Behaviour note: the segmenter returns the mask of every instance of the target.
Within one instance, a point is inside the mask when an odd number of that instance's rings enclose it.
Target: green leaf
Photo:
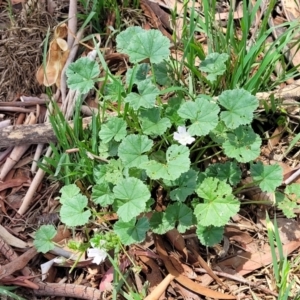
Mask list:
[[[102,165],[100,164],[95,167],[94,166],[93,173],[93,177],[96,184],[100,184],[104,182],[105,182],[105,176],[107,171],[106,170],[106,165]]]
[[[113,204],[115,198],[114,195],[111,190],[109,184],[106,182],[102,182],[104,183],[97,184],[93,186],[91,198],[92,197],[93,202],[100,205],[103,207],[106,207],[112,204]]]
[[[139,168],[140,167],[142,163],[144,163],[148,161],[148,156],[146,155],[141,155],[144,153],[150,151],[153,145],[153,141],[148,138],[147,136],[143,135],[136,135],[133,134],[129,135],[125,138],[123,140],[119,146],[118,150],[118,154],[124,165],[124,167],[135,167]]]
[[[120,101],[125,94],[125,90],[124,85],[120,78],[116,77],[114,77],[112,82],[108,82],[105,84],[104,91],[104,99],[111,102],[116,102]]]
[[[120,141],[126,136],[127,132],[126,130],[127,124],[123,119],[115,117],[113,117],[109,119],[107,123],[103,124],[102,125],[99,134],[100,139],[105,143],[106,143],[110,142],[113,138],[116,141]]]
[[[221,145],[222,144],[224,143],[227,138],[227,132],[228,130],[223,121],[220,121],[217,125],[209,134],[210,138],[215,142]]]
[[[71,199],[76,196],[80,193],[80,191],[79,187],[75,184],[70,184],[65,186],[60,189],[61,196],[60,199],[60,203],[63,204],[66,199]]]
[[[142,129],[144,134],[157,136],[158,135],[163,135],[166,131],[167,129],[171,127],[171,123],[169,119],[167,118],[162,118],[160,117],[160,113],[161,109],[159,108],[152,108],[145,110],[141,111],[140,118],[140,119],[142,123]]]
[[[3,298],[3,300],[6,299],[10,299],[8,298],[6,297],[10,297],[13,299],[18,300],[26,300],[25,298],[21,297],[16,294],[10,291],[13,291],[18,288],[17,287],[11,286],[12,287],[8,286],[0,286],[0,295],[6,296],[8,296]]]
[[[119,33],[116,38],[117,51],[121,53],[123,53],[128,54],[127,49],[129,45],[132,41],[133,36],[135,36],[140,33],[144,31],[143,30],[140,26],[132,26],[134,27],[129,27],[125,30]]]
[[[185,125],[185,123],[183,119],[178,115],[178,111],[180,107],[183,102],[183,99],[175,97],[168,100],[168,104],[165,111],[165,116],[168,117],[172,124],[177,127],[180,126]]]
[[[282,184],[283,176],[282,168],[278,165],[263,165],[262,162],[258,162],[255,164],[251,163],[250,168],[251,174],[255,182],[259,182],[259,186],[263,192],[274,192],[277,187]]]
[[[196,183],[198,174],[199,173],[191,169],[187,171],[189,172],[182,173],[179,178],[174,181],[170,181],[164,180],[164,183],[168,186],[179,186],[175,189],[173,189],[170,193],[170,198],[175,201],[179,201],[184,202],[189,195],[193,194],[194,191],[196,187]]]
[[[143,64],[135,65],[133,69],[129,67],[126,73],[126,84],[129,85],[130,83],[133,84],[137,84],[140,82],[145,80],[150,70],[150,65],[146,63],[141,63]]]
[[[142,217],[136,222],[135,218],[129,221],[125,221],[119,220],[114,224],[114,230],[117,234],[124,245],[128,245],[136,243],[140,243],[143,242],[146,236],[146,233],[149,229],[149,222],[147,218],[146,217]]]
[[[128,94],[124,100],[127,103],[134,109],[137,110],[141,107],[148,108],[153,108],[155,104],[156,98],[159,94],[159,89],[152,83],[150,79],[146,79],[146,80],[139,82],[137,85],[139,93],[132,92]]]
[[[285,188],[284,194],[277,192],[276,193],[276,202],[279,208],[283,211],[284,215],[288,218],[292,218],[296,217],[295,211],[296,209],[300,209],[300,206],[297,201],[300,197],[300,184],[296,183],[293,183]]]
[[[223,144],[224,151],[227,156],[231,158],[235,158],[239,162],[245,163],[252,161],[260,155],[261,138],[256,134],[255,134],[252,128],[248,126],[241,126],[232,131],[226,134],[227,138]]]
[[[275,193],[276,197],[276,201],[278,208],[282,210],[283,214],[288,218],[292,218],[296,217],[295,210],[300,208],[300,204],[299,206],[296,201],[294,201],[287,196],[279,192],[277,192]],[[289,196],[291,196],[290,194]]]
[[[72,90],[78,90],[82,94],[86,94],[94,87],[95,79],[99,76],[100,72],[98,64],[96,61],[94,61],[87,57],[81,57],[75,62],[70,64],[66,70],[67,82],[68,87]]]
[[[170,205],[168,205],[167,209],[166,209],[164,218],[169,224],[173,226],[173,228],[176,226],[179,232],[183,233],[194,224],[195,224],[195,219],[192,210],[186,205],[182,203],[178,202],[177,203]]]
[[[52,240],[55,236],[57,232],[53,225],[42,225],[36,232],[34,237],[34,241],[33,243],[36,248],[38,252],[46,253],[51,250],[53,250],[55,246],[54,245],[52,241]]]
[[[91,214],[90,210],[83,210],[87,207],[88,201],[87,197],[83,195],[79,194],[77,195],[71,199],[72,198],[65,199],[63,205],[61,206],[60,213],[61,221],[67,225],[68,226],[72,227],[84,225],[88,223],[88,220],[91,215]]]
[[[105,179],[106,181],[111,183],[116,184],[121,180],[123,179],[123,171],[124,167],[120,159],[116,160],[114,159],[110,159],[108,164],[106,166],[106,170]]]
[[[146,185],[140,180],[136,178],[126,178],[117,184],[113,189],[114,194],[116,199],[121,200],[117,212],[119,217],[122,221],[126,222],[137,216],[144,211],[146,207],[146,203],[151,197],[150,193]]]
[[[174,228],[174,224],[171,224],[165,217],[165,213],[163,212],[155,212],[157,211],[153,212],[152,216],[150,220],[150,227],[153,232],[159,234],[163,234],[170,230]]]
[[[225,63],[228,59],[229,58],[228,54],[222,53],[223,54],[215,53],[211,53],[206,56],[205,60],[200,63],[199,69],[204,72],[208,73],[207,79],[212,82],[216,80],[217,79],[217,75],[222,75],[226,71],[226,67]]]
[[[205,172],[208,178],[209,177],[215,177],[219,179],[221,181],[226,181],[228,180],[231,185],[236,185],[240,182],[242,173],[237,163],[235,162],[230,162],[228,161],[223,164],[219,163],[214,163],[216,164],[209,165]]]
[[[202,244],[206,246],[211,247],[221,242],[222,238],[223,240],[224,227],[207,226],[203,226],[199,225],[197,227],[196,233],[201,243]]]
[[[259,103],[256,97],[252,95],[247,91],[242,89],[237,89],[233,90],[228,90],[223,92],[219,97],[219,101],[220,105],[224,107],[226,111],[221,112],[220,117],[227,127],[231,129],[234,129],[242,125],[250,124],[253,119],[253,114]]]
[[[130,37],[130,42],[124,51],[125,53],[129,55],[129,60],[133,63],[137,63],[142,61],[146,59],[149,59],[151,63],[159,63],[168,58],[170,54],[169,46],[170,48],[170,42],[168,38],[164,36],[159,30],[144,30]]]
[[[216,178],[209,177],[204,180],[196,190],[199,197],[203,198],[203,203],[197,204],[194,211],[199,224],[202,226],[210,226],[212,225],[218,227],[224,226],[229,220],[233,216],[239,211],[240,204],[238,200],[232,195],[232,190],[230,186]]]
[[[158,179],[160,178],[168,180],[176,180],[183,173],[188,171],[190,167],[190,163],[189,154],[190,152],[188,147],[181,145],[172,145],[167,149],[166,158],[167,163],[163,164],[153,160],[148,161],[147,163],[142,163],[144,164],[140,167],[144,167],[148,176],[152,179]]]
[[[202,136],[206,135],[217,126],[218,122],[218,114],[220,110],[219,106],[215,103],[210,102],[204,98],[196,98],[195,101],[188,101],[182,104],[178,111],[179,116],[183,118],[183,119],[187,119],[191,121],[192,125],[189,127],[188,131],[191,135]]]
[[[115,140],[111,140],[111,141],[107,143],[101,142],[98,147],[99,155],[101,158],[106,159],[109,157],[113,157],[117,156],[118,150],[118,149],[120,142],[116,142]]]
[[[295,195],[296,199],[300,199],[300,184],[298,183],[294,183],[289,185],[285,188],[285,194],[289,195],[293,195],[294,193],[294,197]]]
[[[171,84],[170,83],[170,77],[168,71],[167,63],[165,62],[161,62],[161,63],[153,65],[154,75],[155,73],[155,79],[158,84],[163,86]]]

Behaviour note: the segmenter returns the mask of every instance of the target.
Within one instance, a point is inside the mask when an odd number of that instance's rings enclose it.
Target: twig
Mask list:
[[[293,181],[298,177],[300,176],[300,169],[299,169],[284,181],[284,184],[287,185],[291,183]]]
[[[20,146],[15,146],[15,147],[8,158],[7,159],[0,173],[0,180],[4,180],[5,177],[8,173],[14,166],[19,160],[22,156],[28,149],[31,146],[29,145],[18,145]],[[31,125],[36,123],[36,117],[31,113],[26,120],[27,124],[31,124]]]
[[[34,248],[31,248],[20,256],[17,257],[12,260],[11,261],[11,262],[3,266],[0,266],[0,280],[4,277],[8,276],[12,274],[16,271],[23,269],[33,257],[37,254],[37,250],[33,247]]]
[[[34,174],[36,172],[37,168],[37,163],[39,160],[44,148],[44,143],[39,143],[37,146],[33,160],[31,168],[31,173]]]
[[[34,294],[40,296],[54,296],[73,297],[77,299],[86,299],[88,300],[103,299],[100,290],[91,287],[87,287],[82,285],[70,284],[52,283],[48,283],[46,284],[40,281],[37,283],[39,287],[39,290],[34,290]]]
[[[36,174],[28,190],[18,211],[18,214],[23,215],[27,210],[29,206],[35,192],[37,188],[41,182],[45,174],[45,172],[41,169],[39,169]],[[49,147],[44,157],[50,157],[51,153],[52,155],[52,151],[51,147]],[[46,163],[45,159],[43,159],[43,163]]]
[[[170,283],[174,280],[175,276],[171,274],[168,274],[163,280],[163,281],[158,284],[155,288],[144,300],[158,300],[168,287]]]
[[[72,33],[77,31],[77,0],[70,0],[69,9],[69,15],[68,28]],[[68,47],[70,48],[72,47],[74,43],[74,38],[73,36],[69,31],[67,39]]]
[[[0,111],[15,112],[19,112],[28,113],[33,112],[35,111],[35,107],[34,109],[29,109],[18,107],[14,107],[0,106]]]
[[[27,125],[7,126],[6,128],[0,129],[0,148],[25,144],[34,144],[54,142],[56,141],[56,138],[50,123],[42,123],[44,124]],[[83,118],[83,129],[87,127],[90,123],[92,119],[91,117]],[[69,125],[72,127],[74,122],[69,121]]]
[[[253,283],[239,276],[232,275],[224,272],[214,271],[214,272],[216,275],[237,281],[247,285],[253,288],[259,289],[260,290],[266,294],[268,294],[278,297],[278,294],[266,288],[258,286],[257,283]],[[207,274],[207,271],[205,269],[201,268],[195,268],[194,270],[197,272],[203,273]]]

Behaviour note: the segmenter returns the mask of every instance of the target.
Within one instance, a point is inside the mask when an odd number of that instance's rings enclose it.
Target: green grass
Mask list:
[[[191,126],[192,118],[180,119],[176,113],[181,105],[182,115],[189,109],[180,104],[181,99],[195,100],[196,96],[203,93],[210,102],[207,107],[216,106],[213,97],[227,90],[242,88],[253,94],[271,89],[290,78],[298,75],[298,71],[287,64],[284,51],[294,37],[297,24],[296,22],[280,25],[286,29],[278,39],[270,43],[268,39],[274,29],[268,29],[268,21],[276,1],[271,0],[260,25],[250,40],[252,24],[262,1],[258,1],[253,8],[243,1],[244,17],[238,21],[233,19],[233,10],[229,14],[227,31],[223,32],[222,28],[215,19],[215,1],[203,0],[203,13],[198,12],[195,8],[188,9],[186,0],[183,15],[184,25],[182,39],[178,41],[174,34],[174,44],[177,51],[182,51],[183,55],[179,62],[173,59],[167,62],[167,68],[169,72],[169,82],[165,85],[156,83],[161,79],[151,63],[152,76],[147,87],[155,94],[157,86],[166,88],[161,94],[157,92],[156,99],[163,116],[172,119],[171,130],[157,137],[149,136],[155,143],[154,150],[148,158],[157,160],[157,166],[161,162],[165,163],[165,151],[172,142],[172,133],[182,120]],[[56,145],[52,144],[53,155],[41,166],[51,177],[61,181],[66,186],[80,180],[86,188],[95,185],[95,169],[97,165],[106,167],[106,173],[114,172],[115,162],[119,159],[115,151],[123,139],[106,144],[102,142],[99,133],[107,117],[107,109],[113,110],[122,121],[126,121],[126,129],[129,134],[141,134],[143,122],[142,115],[148,107],[138,110],[124,100],[129,96],[134,97],[139,86],[134,80],[134,74],[125,85],[125,77],[113,75],[108,69],[101,51],[97,47],[98,59],[106,73],[104,77],[94,79],[103,83],[101,90],[94,91],[99,101],[99,116],[93,116],[91,125],[83,131],[80,110],[81,101],[77,101],[73,119],[74,125],[72,129],[54,102],[54,111],[50,118],[53,129],[58,140]],[[288,299],[293,283],[289,278],[292,266],[283,252],[276,221],[273,228],[268,226],[268,235],[272,252],[275,283],[282,300]],[[116,16],[116,33],[123,27],[121,16],[122,8],[139,4],[135,2],[124,2],[122,7],[115,1],[81,1],[86,13],[80,17],[85,20],[84,26],[89,25],[95,30],[103,30],[99,23],[104,11],[114,12]],[[192,167],[201,169],[203,161],[222,153],[221,143],[217,139],[226,131],[219,121],[218,129],[213,132],[221,135],[214,138],[208,134],[203,134],[191,148]],[[204,46],[195,39],[196,32],[201,32],[207,36],[208,55],[213,53],[226,54],[230,58],[226,61],[224,73],[218,76],[215,81],[209,81],[206,74],[198,68],[197,60],[205,61],[206,55]],[[121,294],[127,299],[141,299],[146,295],[141,295],[127,284],[126,277],[130,273],[122,274],[118,266],[118,250],[111,262],[114,267],[114,286],[113,299],[117,299],[117,294]],[[167,194],[172,190],[172,178],[166,177],[166,181],[156,181],[145,175],[145,169],[138,173],[136,165],[134,170],[121,169],[121,176],[131,176],[143,180],[151,191],[158,184],[163,185]],[[215,226],[201,226],[198,234],[205,241],[207,228],[218,238],[222,237],[222,231]],[[115,181],[99,182],[98,190],[101,194],[104,183],[109,195],[116,186]],[[206,181],[217,186],[223,184],[226,197],[230,186],[215,178]],[[146,226],[135,229],[135,223],[127,230],[138,238]],[[190,199],[186,202],[185,213],[189,215],[189,209],[194,209],[197,203]],[[286,72],[273,77],[276,63],[279,63]],[[102,153],[115,150],[109,161],[101,158]],[[115,211],[123,205],[120,200],[108,205]],[[171,203],[169,213],[172,217],[177,204]],[[198,189],[200,194],[205,194],[205,188],[200,185]],[[276,108],[272,101],[270,111],[275,114]],[[148,202],[144,212],[151,209],[152,202]],[[137,64],[133,67],[132,74],[141,66]],[[176,15],[172,13],[172,23],[176,22]],[[279,260],[277,261],[275,249],[279,250]],[[135,150],[128,142],[128,149]],[[77,148],[71,154],[68,150]],[[199,207],[197,215],[202,215]],[[163,98],[171,93],[172,97]],[[251,102],[251,94],[247,99]]]
[[[290,292],[295,282],[294,280],[290,281],[291,269],[291,264],[286,255],[284,254],[282,244],[280,237],[276,219],[276,214],[272,223],[267,213],[266,219],[267,223],[267,227],[268,237],[271,249],[272,258],[273,264],[272,262],[273,273],[278,291],[278,299],[282,300],[286,300],[290,299]]]
[[[286,63],[285,52],[290,42],[296,37],[298,25],[298,22],[285,23],[273,28],[268,28],[268,19],[270,18],[276,2],[275,0],[270,1],[268,8],[264,14],[261,24],[253,34],[251,32],[252,24],[254,23],[256,14],[262,2],[261,0],[257,1],[253,8],[251,2],[243,1],[243,11],[244,17],[237,21],[233,17],[233,8],[229,12],[229,16],[225,33],[223,29],[215,19],[215,9],[216,1],[203,0],[203,14],[198,14],[194,8],[190,9],[188,16],[186,11],[183,18],[189,22],[184,31],[182,42],[183,57],[182,62],[175,71],[177,75],[182,74],[183,66],[187,67],[189,74],[189,85],[193,87],[194,92],[199,92],[199,89],[203,89],[203,85],[214,94],[218,94],[224,90],[238,88],[243,88],[254,94],[260,91],[266,91],[272,89],[288,79],[292,78],[299,74],[298,70]],[[194,36],[195,32],[200,32],[207,36],[208,54],[215,52],[228,54],[230,58],[227,65],[227,72],[222,76],[213,84],[207,81],[195,66],[197,57],[203,60],[205,56],[205,51],[202,45],[195,40]],[[274,30],[279,28],[285,28],[284,33],[280,35],[277,39],[270,43],[268,39]],[[277,75],[276,79],[272,81],[271,76],[276,71],[276,64],[280,64],[285,72]]]

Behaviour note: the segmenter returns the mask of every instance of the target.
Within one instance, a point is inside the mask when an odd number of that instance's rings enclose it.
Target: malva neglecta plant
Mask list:
[[[257,185],[265,192],[274,193],[281,184],[283,177],[281,167],[277,165],[264,165],[260,162],[254,162],[260,153],[262,141],[251,125],[259,102],[251,93],[241,88],[223,91],[217,98],[201,94],[191,95],[183,84],[171,80],[169,74],[171,70],[169,40],[156,30],[146,31],[139,27],[130,27],[117,36],[117,51],[128,55],[131,65],[123,81],[106,70],[108,77],[99,79],[100,71],[98,63],[86,57],[80,58],[69,66],[66,74],[69,88],[78,91],[83,95],[93,89],[98,80],[106,81],[103,93],[97,92],[101,100],[101,128],[98,134],[100,142],[94,154],[93,185],[90,199],[82,193],[75,183],[65,185],[60,191],[60,220],[68,227],[84,226],[101,214],[100,208],[106,208],[117,213],[119,219],[113,225],[113,231],[109,235],[101,233],[95,235],[87,244],[86,249],[95,262],[100,263],[105,255],[92,249],[108,251],[121,243],[125,245],[142,242],[149,230],[158,234],[163,234],[176,227],[181,234],[194,225],[199,239],[203,245],[211,246],[221,241],[224,227],[239,210],[241,204],[237,196],[243,188],[240,184],[242,177],[242,167],[250,173],[253,179],[252,186]],[[227,54],[211,53],[200,64],[199,69],[209,82],[215,82],[226,70],[226,62],[229,58]],[[297,204],[291,194],[299,194],[299,185],[293,184],[276,193],[278,205],[288,217],[293,217],[293,209]],[[34,244],[40,252],[46,252],[55,247],[51,241],[56,232],[52,225],[43,226],[37,231]],[[227,162],[211,164],[204,171],[201,163],[210,154],[213,147],[228,157]],[[165,211],[155,211],[155,192],[159,187],[163,188],[166,207]],[[108,108],[116,111],[114,116],[108,113]],[[164,96],[168,94],[174,95],[166,101]],[[98,48],[98,54],[101,61],[101,54]]]

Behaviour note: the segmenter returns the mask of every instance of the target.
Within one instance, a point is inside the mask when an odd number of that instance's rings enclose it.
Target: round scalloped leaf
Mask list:
[[[260,161],[255,164],[251,163],[250,167],[251,173],[252,176],[255,182],[259,182],[259,186],[263,192],[274,192],[277,187],[282,184],[283,176],[283,174],[282,167],[278,165],[263,165]]]
[[[196,233],[201,243],[202,244],[206,246],[211,247],[221,242],[222,238],[223,240],[224,227],[204,226],[202,226],[198,225],[197,228]]]
[[[209,226],[213,225],[218,227],[223,226],[228,222],[230,218],[236,214],[239,210],[240,204],[238,200],[232,195],[232,189],[229,185],[222,181],[216,178],[209,177],[205,178],[196,190],[196,192],[199,196],[199,197],[203,198],[203,202],[196,205],[194,212],[199,224],[202,226]]]
[[[217,53],[211,53],[206,56],[205,60],[200,63],[199,69],[202,71],[207,73],[207,79],[212,82],[213,82],[217,79],[217,75],[221,75],[226,71],[226,67],[225,63],[228,59],[229,58],[228,54],[224,53],[221,54]]]
[[[139,32],[129,39],[131,40],[126,50],[126,51],[129,56],[129,60],[133,63],[137,63],[142,61],[146,59],[149,59],[151,63],[155,63],[157,64],[161,62],[169,57],[170,53],[169,46],[170,48],[170,43],[169,39],[162,34],[159,30],[144,30]]]
[[[124,100],[127,103],[135,110],[137,110],[141,107],[148,108],[153,108],[155,104],[156,98],[159,94],[159,89],[152,83],[150,79],[145,79],[147,80],[142,81],[137,84],[139,93],[132,92],[128,94]]]
[[[151,149],[153,145],[153,141],[148,138],[147,136],[143,135],[136,135],[132,134],[130,135],[129,135],[125,138],[123,140],[119,146],[118,150],[118,154],[124,165],[124,167],[129,167],[127,168],[135,167],[139,168],[140,167],[142,163],[144,163],[148,161],[148,157],[147,155],[143,155],[143,153],[147,152]]]
[[[236,89],[230,90],[225,91],[220,95],[218,100],[221,106],[222,106],[227,110],[220,113],[220,118],[225,124],[229,129],[234,129],[241,125],[245,125],[251,123],[253,119],[253,114],[259,103],[256,97],[252,95],[247,91],[243,89]]]
[[[113,188],[113,192],[116,199],[120,200],[117,211],[119,217],[122,221],[126,222],[137,216],[141,213],[145,211],[147,201],[152,197],[146,185],[140,180],[136,178],[126,178],[121,181]]]
[[[115,141],[120,141],[125,137],[127,133],[126,128],[127,124],[126,121],[120,118],[116,117],[111,117],[106,123],[102,124],[99,134],[100,139],[105,143],[106,143],[110,142],[113,138]]]
[[[220,110],[219,106],[215,103],[211,102],[204,98],[196,98],[195,101],[187,101],[181,105],[178,111],[179,116],[185,119],[191,120],[191,125],[188,130],[189,134],[193,136],[204,136],[206,135],[217,126],[219,120],[218,118],[218,114]]]
[[[74,62],[69,65],[66,71],[67,81],[68,87],[72,90],[78,90],[81,94],[85,94],[89,92],[94,86],[95,80],[100,74],[100,70],[97,62],[94,61],[87,57],[83,57]]]
[[[222,145],[224,149],[225,154],[231,158],[235,158],[239,162],[245,163],[252,161],[258,157],[260,153],[260,149],[262,141],[260,137],[255,133],[251,127],[247,126],[240,126],[232,132],[226,134],[227,138]]]
[[[147,218],[145,217],[141,217],[136,223],[136,219],[134,218],[128,221],[125,221],[119,220],[114,224],[113,229],[114,227],[114,232],[118,235],[121,241],[124,245],[129,245],[131,244],[143,242],[146,236],[146,233],[149,229],[149,222]]]

